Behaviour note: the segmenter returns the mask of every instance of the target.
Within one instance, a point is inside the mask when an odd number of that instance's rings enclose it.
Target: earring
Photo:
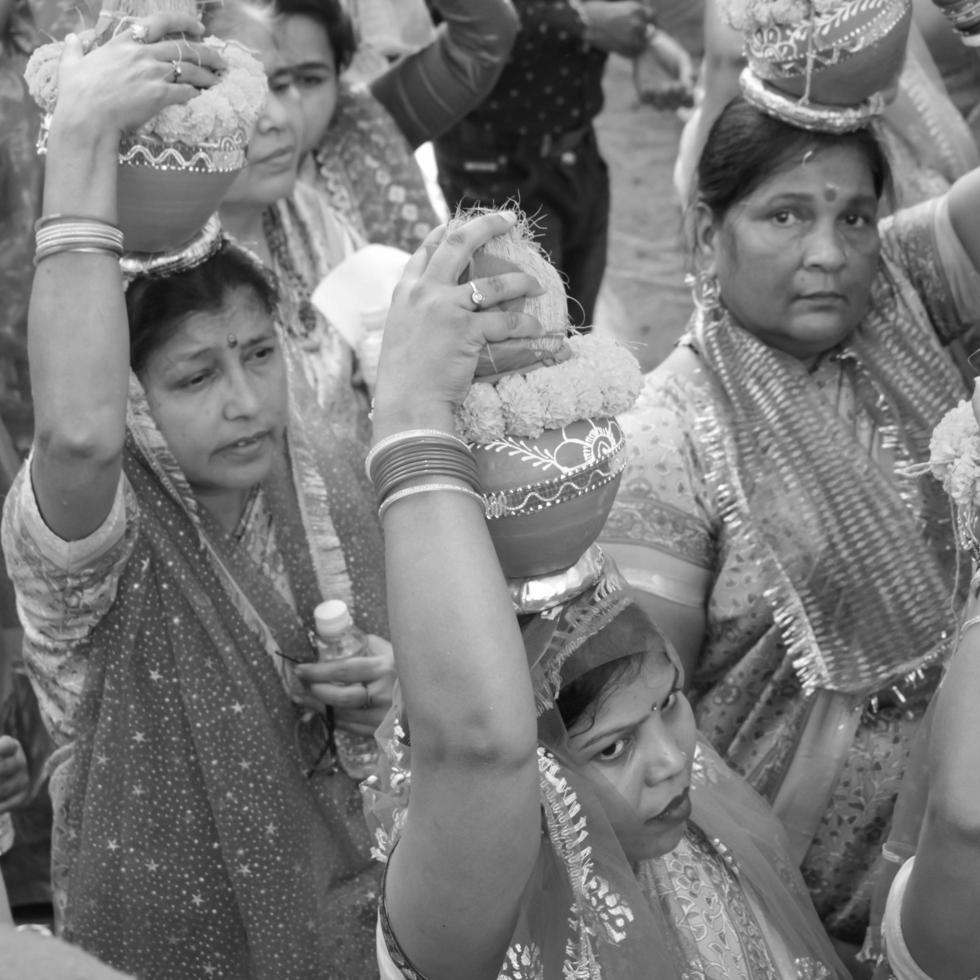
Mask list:
[[[720,307],[720,286],[716,276],[712,273],[702,269],[693,275],[689,274],[685,276],[685,284],[689,287],[695,307],[702,316],[713,316]]]

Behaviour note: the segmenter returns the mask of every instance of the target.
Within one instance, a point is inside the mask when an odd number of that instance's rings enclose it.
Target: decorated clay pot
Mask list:
[[[560,429],[546,430],[537,438],[507,436],[491,443],[473,445],[487,504],[489,529],[504,575],[513,580],[549,574],[573,566],[599,535],[615,497],[626,461],[625,437],[615,418],[580,420]]]
[[[245,157],[244,140],[229,139],[220,144],[190,145],[175,142],[169,143],[145,137],[124,140],[120,147],[117,193],[119,227],[123,231],[126,250],[133,252],[161,252],[176,248],[188,241],[217,209],[221,200],[244,164]]]
[[[818,14],[794,26],[775,25],[757,29],[747,36],[747,56],[753,72],[774,87],[798,99],[807,93],[812,103],[844,106],[855,105],[893,86],[902,70],[912,13],[910,0],[843,0],[831,12]]]
[[[124,236],[124,246],[127,252],[148,253],[171,251],[186,243],[207,223],[245,162],[246,142],[243,134],[220,143],[192,145],[176,142],[167,142],[149,137],[129,137],[120,142],[117,182],[118,225]],[[39,152],[46,152],[48,121],[47,116],[42,124],[38,145]]]

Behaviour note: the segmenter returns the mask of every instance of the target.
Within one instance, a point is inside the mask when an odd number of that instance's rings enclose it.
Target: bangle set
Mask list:
[[[479,501],[485,512],[485,503],[475,458],[467,443],[456,435],[433,429],[415,429],[396,433],[378,442],[368,454],[365,464],[367,474],[375,489],[379,503],[378,515],[382,518],[390,506],[398,501],[420,493],[443,491],[462,493]],[[438,482],[449,478],[460,482],[454,483]]]
[[[941,10],[965,45],[972,46],[980,46],[980,0],[934,0],[935,6]]]
[[[53,214],[39,218],[35,224],[35,266],[45,259],[66,252],[79,252],[111,255],[118,259],[123,255],[123,233],[112,224],[92,217],[71,215]]]

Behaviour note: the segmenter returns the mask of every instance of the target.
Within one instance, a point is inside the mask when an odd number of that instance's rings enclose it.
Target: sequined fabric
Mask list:
[[[749,782],[771,800],[776,796],[811,711],[785,633],[777,622],[771,571],[761,557],[766,543],[783,557],[786,573],[793,578],[809,565],[817,582],[827,574],[820,542],[794,500],[754,471],[737,473],[755,515],[753,521],[729,521],[716,478],[720,472],[708,430],[720,435],[733,431],[732,409],[706,365],[688,350],[678,352],[651,377],[636,409],[621,418],[632,443],[630,464],[602,540],[612,548],[629,546],[653,568],[670,567],[682,601],[706,608],[707,634],[691,684],[699,728]],[[871,467],[886,478],[877,485],[906,509],[925,556],[943,582],[928,614],[948,609],[956,567],[947,508],[935,505],[931,487],[898,478],[892,468],[904,455],[922,459],[931,426],[959,396],[960,383],[935,338],[948,341],[964,329],[972,300],[951,288],[951,270],[937,258],[933,204],[902,212],[882,231],[888,272],[875,281],[875,314],[859,329],[859,355],[873,365],[895,364],[884,390],[902,389],[897,406],[917,392],[920,407],[900,411],[888,431],[875,403],[868,407],[848,359],[827,359],[797,382],[813,406],[824,406],[826,425],[841,447],[851,443],[857,479]],[[906,708],[891,707],[863,716],[802,869],[819,912],[833,934],[860,943],[867,920],[872,869],[887,826],[911,738],[929,690]],[[887,588],[901,589],[911,610],[919,610],[921,569],[916,563]],[[892,342],[922,346],[922,357],[896,354]],[[759,451],[768,452],[771,426],[757,429]],[[915,385],[903,380],[900,364],[915,364]],[[917,657],[939,641],[938,633],[908,653]],[[889,633],[899,659],[905,637]]]
[[[396,247],[413,253],[428,233],[439,221],[429,197],[423,174],[403,134],[385,108],[368,90],[341,83],[337,110],[323,141],[304,162],[300,177],[318,191],[367,241]]]
[[[4,524],[5,552],[27,610],[46,602],[62,609],[62,620],[28,620],[25,655],[53,709],[57,751],[51,762],[55,823],[53,869],[64,936],[120,969],[151,979],[376,977],[373,935],[379,881],[355,781],[329,765],[323,724],[307,722],[284,688],[283,658],[311,659],[312,608],[326,595],[347,597],[363,630],[386,635],[380,537],[361,474],[362,452],[331,433],[304,384],[301,365],[290,365],[290,450],[263,485],[241,528],[224,535],[199,509],[133,383],[125,461],[125,488],[113,513],[123,528],[94,561],[95,568],[52,569],[32,542],[20,508],[8,503]]]

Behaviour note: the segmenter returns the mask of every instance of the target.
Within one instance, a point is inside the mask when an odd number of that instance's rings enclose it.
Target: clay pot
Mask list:
[[[815,20],[792,27],[768,27],[752,32],[747,39],[747,55],[753,71],[774,87],[799,99],[807,92],[807,68],[813,29],[813,63],[809,81],[810,102],[831,106],[852,106],[861,103],[876,93],[886,91],[895,84],[903,65],[913,9],[908,0],[864,0],[860,3],[843,4],[834,13],[816,16]]]
[[[221,200],[244,164],[244,147],[229,139],[225,144],[192,146],[134,137],[120,146],[117,194],[119,227],[123,231],[126,251],[147,253],[173,250],[188,241],[217,209]]]
[[[490,443],[473,446],[488,507],[488,527],[504,573],[511,580],[550,574],[573,566],[598,537],[614,500],[626,461],[625,438],[616,419],[584,419],[558,430],[546,430],[539,438],[509,437]]]

